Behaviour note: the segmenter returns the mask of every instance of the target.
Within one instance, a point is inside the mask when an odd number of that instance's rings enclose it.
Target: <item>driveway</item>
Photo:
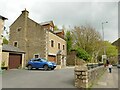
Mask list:
[[[2,87],[5,88],[75,88],[74,85],[74,68],[66,68],[57,70],[50,71],[34,70],[14,70],[4,71],[2,77],[3,81],[2,79]]]

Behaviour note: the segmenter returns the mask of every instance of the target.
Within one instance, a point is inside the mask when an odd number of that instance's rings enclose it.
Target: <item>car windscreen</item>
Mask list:
[[[36,59],[34,58],[33,58],[28,61],[32,61]]]
[[[48,60],[41,58],[41,61],[46,62]]]

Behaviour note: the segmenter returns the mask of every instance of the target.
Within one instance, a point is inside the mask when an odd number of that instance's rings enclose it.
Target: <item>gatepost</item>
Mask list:
[[[88,88],[88,71],[87,66],[82,65],[84,66],[79,66],[75,67],[74,72],[75,70],[74,76],[75,74],[75,87],[80,88]]]

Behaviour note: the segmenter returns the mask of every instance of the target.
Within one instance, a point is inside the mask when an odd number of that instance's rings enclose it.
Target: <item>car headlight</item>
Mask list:
[[[52,63],[50,62],[47,63],[50,65],[52,65]]]
[[[56,64],[53,65],[56,66]]]

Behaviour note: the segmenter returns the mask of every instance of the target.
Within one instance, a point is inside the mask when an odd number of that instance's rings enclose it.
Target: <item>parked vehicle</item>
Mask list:
[[[54,70],[56,68],[56,64],[53,62],[47,61],[46,59],[40,58],[32,58],[34,59],[30,59],[27,64],[26,66],[28,69],[29,70],[33,69],[34,68],[38,69],[41,68],[45,70]]]
[[[120,68],[120,64],[118,64],[117,67]]]
[[[112,66],[117,66],[117,64],[112,64]]]

